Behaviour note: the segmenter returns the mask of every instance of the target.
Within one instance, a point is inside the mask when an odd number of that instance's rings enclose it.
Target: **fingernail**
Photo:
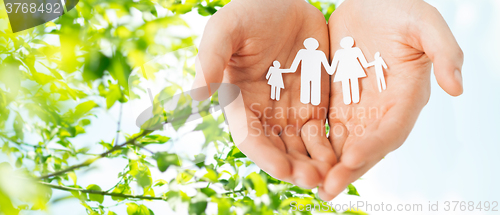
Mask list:
[[[455,77],[457,81],[457,83],[458,81],[463,88],[463,81],[462,74],[458,69],[456,70],[455,71]]]

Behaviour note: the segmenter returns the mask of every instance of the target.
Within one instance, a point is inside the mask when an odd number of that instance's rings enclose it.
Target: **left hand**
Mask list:
[[[421,0],[346,0],[332,15],[329,21],[331,56],[339,49],[339,42],[343,37],[350,36],[355,39],[355,45],[361,49],[368,60],[372,59],[375,52],[379,51],[389,67],[385,72],[388,89],[379,94],[373,69],[366,70],[368,77],[360,80],[361,92],[361,100],[359,104],[345,105],[342,100],[342,92],[341,83],[333,83],[331,89],[329,122],[330,126],[330,141],[340,162],[328,172],[323,186],[319,190],[320,197],[325,200],[331,200],[341,192],[351,183],[359,178],[389,153],[402,145],[412,129],[420,112],[430,98],[430,75],[432,62],[434,63],[435,75],[440,86],[453,97],[463,93],[461,70],[463,62],[463,54],[452,33],[440,13],[433,7]]]
[[[283,76],[286,88],[281,95],[281,100],[277,101],[269,99],[271,88],[265,79],[270,67],[276,59],[282,63],[282,68],[289,68],[297,52],[304,47],[304,39],[311,37],[316,38],[320,44],[319,49],[327,53],[329,46],[328,30],[323,14],[316,8],[303,0],[233,0],[211,17],[207,24],[199,49],[196,67],[196,76],[193,85],[193,99],[203,100],[214,94],[219,83],[229,83],[239,88],[241,93],[236,100],[225,107],[224,111],[229,124],[229,129],[237,147],[263,170],[275,178],[292,183],[305,188],[314,188],[323,181],[327,172],[337,161],[333,150],[323,131],[326,120],[326,114],[329,104],[329,78],[326,74],[322,75],[321,84],[322,89],[321,104],[316,106],[299,102],[301,72]],[[224,89],[218,93],[232,94],[231,90]],[[319,135],[312,135],[311,129]]]

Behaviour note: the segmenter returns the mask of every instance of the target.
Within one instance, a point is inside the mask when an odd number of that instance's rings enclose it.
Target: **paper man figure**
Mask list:
[[[359,103],[360,99],[359,84],[358,79],[361,78],[366,77],[363,67],[367,69],[368,63],[362,52],[358,47],[354,47],[354,39],[351,37],[346,37],[341,40],[340,45],[342,49],[337,50],[334,56],[333,60],[329,74],[332,75],[336,72],[334,79],[334,82],[342,82],[343,100],[346,105],[351,104],[351,92],[352,94],[352,102]]]
[[[377,78],[377,81],[379,92],[381,92],[386,89],[386,84],[383,68],[388,69],[388,67],[387,65],[380,55],[380,52],[376,52],[374,57],[375,59],[374,61],[368,64],[368,67],[375,66],[375,70]]]
[[[271,99],[279,101],[280,99],[280,93],[281,89],[284,89],[284,85],[283,80],[282,73],[291,73],[295,72],[289,69],[280,69],[280,65],[281,66],[279,61],[274,61],[272,66],[270,67],[265,79],[269,79],[268,84],[271,85]]]
[[[309,38],[304,41],[304,45],[306,49],[299,50],[291,66],[291,70],[295,72],[298,67],[300,62],[302,61],[301,68],[301,76],[300,97],[300,101],[304,104],[310,103],[313,105],[319,105],[321,102],[321,65],[323,65],[328,72],[330,70],[330,66],[326,57],[325,53],[317,49],[319,46],[319,42],[313,38]]]

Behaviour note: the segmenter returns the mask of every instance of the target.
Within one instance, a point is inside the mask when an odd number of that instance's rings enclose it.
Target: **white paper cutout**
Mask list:
[[[346,105],[353,103],[359,103],[360,99],[359,84],[359,78],[367,77],[363,67],[366,68],[368,67],[368,63],[362,52],[358,47],[354,47],[354,39],[351,37],[346,37],[341,40],[340,45],[342,49],[337,50],[334,56],[331,67],[333,71],[330,75],[332,75],[336,72],[334,78],[334,82],[342,82],[343,100]]]
[[[271,99],[280,101],[280,92],[284,87],[282,73],[293,73],[297,70],[300,63],[302,62],[301,67],[300,101],[304,104],[320,105],[321,101],[321,66],[323,66],[329,75],[335,75],[333,81],[342,83],[343,100],[346,105],[353,103],[360,103],[359,79],[367,76],[363,68],[374,66],[377,78],[378,87],[380,92],[386,89],[386,83],[383,68],[388,69],[387,65],[380,55],[380,52],[375,53],[373,62],[368,63],[363,53],[358,47],[354,47],[355,43],[353,37],[345,37],[339,42],[342,49],[336,50],[331,66],[328,62],[325,53],[319,50],[319,42],[313,38],[307,38],[304,42],[305,49],[299,50],[292,64],[290,69],[280,69],[281,64],[277,61],[274,61],[266,76],[268,83],[271,87]]]
[[[279,61],[274,61],[272,66],[270,67],[266,76],[266,79],[269,79],[268,83],[271,87],[271,99],[278,101],[280,100],[280,95],[281,89],[284,89],[284,85],[283,80],[282,73],[291,73],[295,72],[288,69],[280,69],[281,65]]]
[[[382,69],[388,69],[388,66],[380,55],[380,52],[376,52],[374,56],[374,61],[369,63],[368,66],[369,67],[374,66],[377,78],[377,83],[379,91],[380,92],[382,92],[384,90],[386,90],[386,83],[384,75],[384,70]]]
[[[324,52],[316,49],[319,47],[319,43],[316,39],[312,38],[307,38],[304,42],[304,46],[306,49],[299,50],[291,66],[291,70],[295,72],[298,67],[300,62],[302,61],[301,68],[301,76],[300,97],[300,101],[304,104],[320,105],[321,101],[321,65],[323,65],[328,72],[330,70],[330,66],[327,58]]]

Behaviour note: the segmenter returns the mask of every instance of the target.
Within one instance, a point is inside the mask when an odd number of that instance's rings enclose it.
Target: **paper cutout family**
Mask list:
[[[357,79],[367,77],[363,68],[374,66],[377,79],[378,88],[380,92],[386,89],[386,83],[383,70],[389,68],[378,52],[374,55],[375,61],[368,63],[362,52],[358,47],[354,47],[354,39],[351,37],[346,37],[341,40],[340,45],[342,49],[337,50],[335,54],[331,66],[328,62],[325,53],[317,49],[320,43],[314,38],[309,38],[304,41],[304,45],[306,49],[299,50],[292,64],[290,69],[280,69],[281,65],[279,61],[274,61],[266,76],[269,85],[271,85],[271,99],[280,101],[280,90],[284,88],[283,78],[282,73],[294,73],[302,61],[301,72],[300,101],[305,104],[319,105],[321,102],[321,66],[323,65],[329,75],[335,75],[334,82],[342,82],[343,100],[346,105],[353,103],[359,103],[360,99],[359,84]]]

